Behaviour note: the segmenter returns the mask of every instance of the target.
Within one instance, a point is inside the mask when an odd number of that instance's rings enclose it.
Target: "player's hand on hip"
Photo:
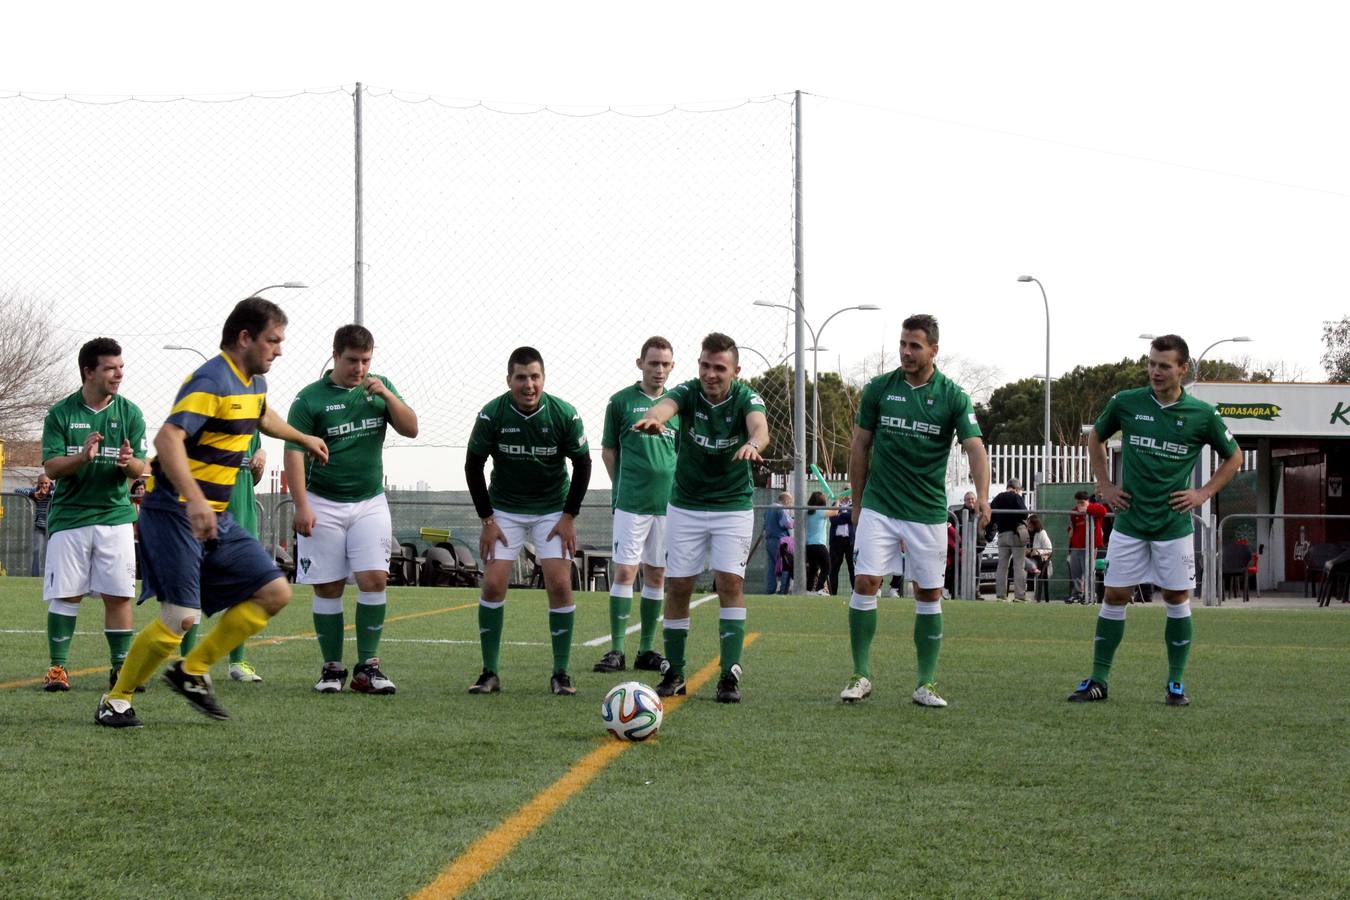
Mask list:
[[[1169,504],[1175,512],[1188,512],[1203,505],[1207,498],[1199,489],[1188,489],[1174,492],[1170,495]]]
[[[116,465],[119,467],[124,468],[128,465],[133,457],[133,451],[129,440],[124,439],[119,449]]]
[[[1125,510],[1130,508],[1130,495],[1112,482],[1097,482],[1096,487],[1097,493],[1113,510]]]
[[[217,537],[217,515],[206,498],[187,500],[186,507],[186,512],[194,538],[199,541],[207,541]]]
[[[479,550],[481,558],[486,562],[496,559],[496,546],[499,542],[503,547],[509,546],[504,534],[494,519],[490,517],[483,522],[480,534]]]
[[[97,457],[103,437],[101,433],[96,431],[91,431],[83,443],[82,454],[86,461],[92,461]]]
[[[992,517],[992,510],[990,504],[986,499],[979,502],[979,527],[983,528],[988,526]]]
[[[554,536],[558,536],[561,540],[565,558],[570,558],[575,555],[576,545],[576,535],[573,515],[563,513],[557,522],[547,535],[547,539],[551,540]]]
[[[306,435],[304,445],[308,454],[317,459],[322,463],[326,463],[329,458],[329,452],[325,442],[316,436]]]
[[[315,515],[309,507],[302,508],[297,505],[293,517],[293,526],[296,533],[307,537],[311,536],[316,520]]]

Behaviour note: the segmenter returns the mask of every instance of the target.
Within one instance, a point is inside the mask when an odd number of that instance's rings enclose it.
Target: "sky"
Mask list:
[[[1007,381],[1044,371],[1046,324],[1040,291],[1017,276],[1039,277],[1050,303],[1051,373],[1142,353],[1141,333],[1180,332],[1197,352],[1216,340],[1241,335],[1253,341],[1217,347],[1209,358],[1240,358],[1320,381],[1321,323],[1346,315],[1350,136],[1341,98],[1350,65],[1341,45],[1348,14],[1336,4],[1138,3],[1125,7],[1082,3],[861,4],[853,3],[511,4],[443,4],[261,3],[244,0],[227,5],[71,3],[49,13],[35,4],[7,10],[0,57],[0,92],[117,96],[236,94],[366,84],[420,95],[568,108],[653,108],[804,92],[804,238],[807,317],[817,324],[840,306],[876,302],[881,312],[844,314],[830,324],[820,365],[850,370],[869,354],[896,345],[900,320],[910,312],[934,312],[943,324],[941,351],[994,366]]]

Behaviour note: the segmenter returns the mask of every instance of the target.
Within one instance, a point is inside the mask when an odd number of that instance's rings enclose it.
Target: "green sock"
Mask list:
[[[1094,641],[1092,679],[1102,684],[1107,684],[1114,656],[1125,631],[1125,619],[1108,619],[1098,616]]]
[[[1165,627],[1165,639],[1167,646],[1169,681],[1182,681],[1193,639],[1193,618],[1188,615],[1180,618],[1167,617]]]
[[[877,629],[878,617],[877,609],[859,609],[849,606],[848,619],[850,638],[854,667],[854,676],[870,678],[870,649]]]
[[[480,600],[478,615],[480,643],[484,669],[494,673],[499,672],[499,665],[504,616],[504,603],[499,603],[494,607],[488,607]]]
[[[358,662],[362,662],[378,656],[378,651],[387,609],[387,601],[385,592],[371,593],[362,592],[358,596],[355,616],[357,651]]]
[[[339,598],[336,607],[337,611],[332,613],[313,611],[312,616],[315,630],[322,655],[325,663],[331,662],[340,663],[343,657],[344,631],[345,631],[344,615]],[[326,602],[323,608],[334,608]],[[315,598],[316,603],[327,598]]]
[[[733,666],[739,665],[743,648],[747,621],[743,618],[719,618],[720,658],[721,673],[725,675],[729,674]],[[737,610],[738,614],[745,610]]]
[[[568,669],[572,644],[572,637],[575,614],[575,606],[571,606],[561,610],[550,610],[548,618],[552,645],[554,672],[564,672]]]
[[[640,599],[640,641],[639,652],[647,652],[654,649],[657,627],[662,612],[663,602],[663,597],[648,597],[644,595]]]
[[[178,652],[180,655],[185,656],[195,647],[198,635],[199,623],[194,623],[184,634]]]
[[[617,585],[612,589],[609,599],[609,613],[611,630],[612,650],[624,653],[626,640],[626,631],[631,616],[632,604],[632,586],[621,586]],[[627,593],[618,593],[620,590]]]
[[[47,620],[47,630],[49,645],[50,665],[65,667],[69,659],[70,647],[76,627],[77,618],[48,611]]]
[[[934,683],[941,648],[943,632],[943,614],[916,614],[914,623],[913,636],[917,657],[917,671],[918,685]]]
[[[689,633],[688,628],[678,628],[664,627],[663,632],[665,655],[670,666],[670,670],[681,676],[685,674],[686,660],[685,656],[686,644]]]
[[[131,629],[123,630],[105,629],[105,637],[108,644],[110,656],[110,663],[113,668],[120,666],[124,662],[129,651],[135,634]]]
[[[241,643],[229,652],[229,663],[234,664],[244,663],[246,657],[246,643]]]

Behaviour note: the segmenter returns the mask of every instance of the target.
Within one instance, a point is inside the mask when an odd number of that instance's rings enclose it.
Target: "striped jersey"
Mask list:
[[[245,377],[227,356],[221,354],[202,365],[186,379],[180,388],[166,423],[183,429],[187,436],[185,443],[191,474],[215,512],[224,512],[228,506],[239,470],[266,407],[266,382],[262,376]],[[149,508],[172,508],[184,504],[185,498],[172,484],[156,458],[152,464],[152,475],[147,481],[144,505]]]

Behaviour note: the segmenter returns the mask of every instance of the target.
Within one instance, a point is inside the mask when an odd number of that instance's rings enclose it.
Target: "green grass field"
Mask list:
[[[685,896],[845,897],[926,896],[1332,897],[1350,894],[1350,616],[1337,610],[1198,609],[1187,709],[1163,707],[1162,609],[1133,607],[1106,703],[1082,706],[1063,702],[1089,662],[1093,613],[1081,607],[948,602],[939,686],[952,705],[944,711],[912,706],[912,602],[883,599],[871,700],[848,708],[836,701],[850,669],[842,598],[751,598],[742,705],[715,705],[710,683],[669,715],[659,736],[620,754],[467,892],[474,897]],[[464,691],[480,668],[473,592],[395,588],[381,658],[400,689],[395,697],[312,694],[320,659],[313,639],[265,642],[311,630],[307,588],[250,650],[264,684],[233,684],[217,669],[218,693],[233,719],[213,723],[157,682],[135,704],[148,727],[133,731],[100,730],[91,719],[107,675],[100,603],[87,601],[73,648],[71,671],[99,667],[59,695],[12,683],[42,675],[46,665],[45,610],[33,579],[0,578],[0,893],[7,897],[398,897],[418,891],[468,848],[605,741],[598,702],[617,678],[588,671],[603,649],[579,646],[608,629],[604,595],[581,595],[573,669],[581,694],[571,699],[548,695],[549,649],[543,592],[516,592],[508,605],[502,695],[475,698]],[[693,611],[691,673],[717,655],[715,602]],[[138,629],[154,610],[138,610]]]

